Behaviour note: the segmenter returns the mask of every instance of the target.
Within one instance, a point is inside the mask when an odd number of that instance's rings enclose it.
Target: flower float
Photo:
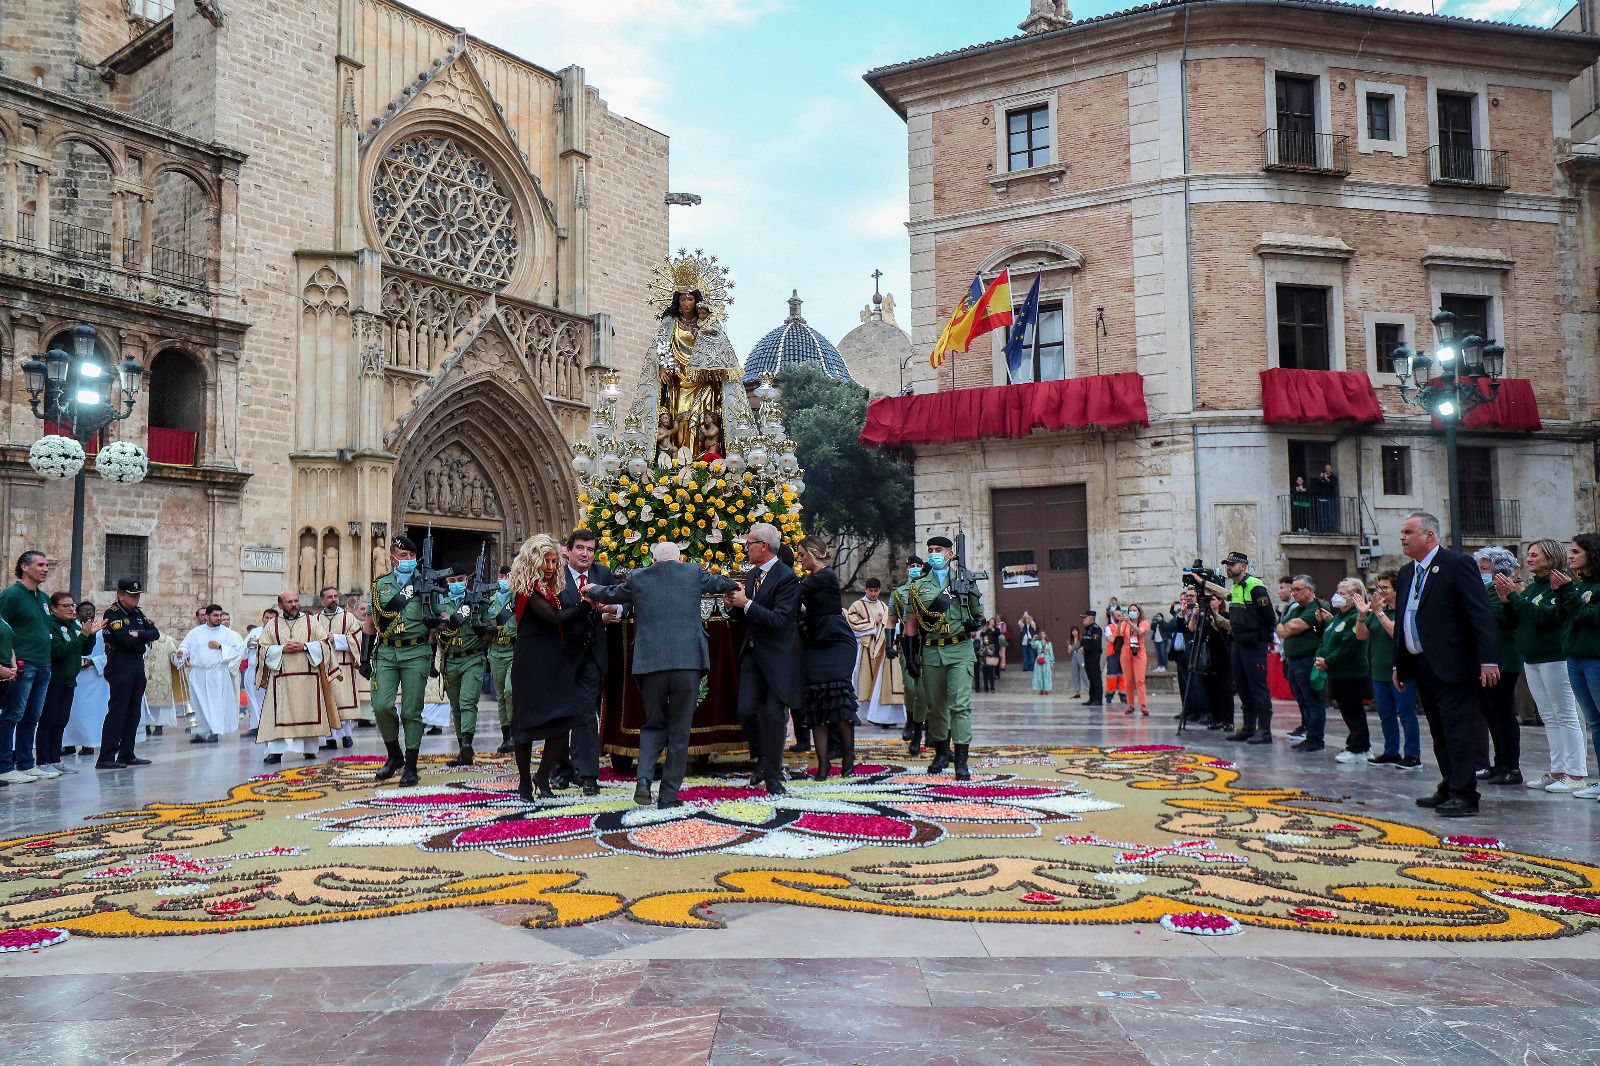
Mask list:
[[[1201,911],[1167,914],[1160,919],[1160,924],[1170,932],[1204,936],[1215,936],[1236,934],[1242,932],[1242,926],[1238,921],[1226,915]]]
[[[0,932],[0,953],[7,953],[36,950],[58,944],[70,938],[70,933],[65,929],[42,928],[18,928]]]
[[[1042,824],[1075,821],[1085,813],[1115,809],[1117,804],[1091,797],[1070,783],[1019,779],[1009,774],[979,774],[971,782],[955,782],[891,764],[860,764],[851,778],[790,782],[788,795],[770,796],[763,789],[722,779],[689,784],[678,792],[683,806],[664,810],[632,804],[633,780],[603,778],[599,797],[570,796],[557,805],[530,808],[515,795],[515,782],[508,778],[456,781],[431,791],[380,790],[370,799],[301,816],[336,834],[331,843],[335,847],[411,844],[429,852],[489,851],[506,858],[539,861],[617,854],[670,858],[716,853],[774,858],[800,859],[840,854],[868,846],[925,848],[956,832],[965,837],[1042,835]]]

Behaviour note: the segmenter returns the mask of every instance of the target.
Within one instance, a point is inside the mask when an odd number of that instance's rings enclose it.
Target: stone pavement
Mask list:
[[[672,930],[617,920],[562,930],[521,929],[522,908],[484,908],[258,932],[162,939],[76,940],[35,954],[0,956],[0,1044],[17,1063],[579,1063],[1077,1064],[1339,1063],[1564,1064],[1600,1062],[1600,934],[1521,944],[1406,943],[1255,930],[1227,939],[1174,936],[1154,926],[1050,927],[931,921],[748,904],[718,908],[726,930]],[[157,765],[138,771],[96,773],[0,792],[0,827],[8,837],[159,799],[208,799],[258,770],[260,750],[245,740],[191,748],[180,734],[151,741],[143,750]],[[1342,795],[1382,817],[1430,825],[1410,800],[1433,785],[1432,774],[1334,763],[1333,750],[1302,758],[1280,741],[1268,748],[1229,744],[1201,729],[1180,742],[1237,760],[1247,782]],[[1120,744],[1173,741],[1175,700],[1159,698],[1149,718],[1085,710],[1068,699],[1007,691],[978,697],[974,726],[978,743]],[[1529,851],[1600,861],[1600,804],[1515,788],[1491,789],[1472,831],[1506,837]],[[1540,730],[1524,728],[1524,770],[1541,772],[1546,750]],[[379,748],[374,730],[360,730],[357,752]],[[447,750],[446,738],[429,738],[425,752]]]

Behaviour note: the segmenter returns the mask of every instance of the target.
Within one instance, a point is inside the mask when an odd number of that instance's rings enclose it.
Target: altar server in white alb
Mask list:
[[[141,710],[141,724],[147,737],[164,735],[164,727],[176,725],[180,715],[188,714],[187,680],[182,669],[182,661],[177,655],[178,645],[169,634],[164,634],[147,648],[144,665],[146,681],[144,700]]]
[[[257,682],[259,663],[259,646],[263,628],[278,616],[276,608],[269,608],[263,612],[261,625],[249,629],[245,636],[246,655],[241,678],[249,711],[249,721],[245,736],[256,737],[264,694]]]
[[[892,644],[892,621],[887,602],[880,597],[881,583],[876,577],[866,581],[864,596],[851,605],[844,616],[857,637],[858,651],[855,675],[855,686],[860,711],[871,724],[886,727],[903,725],[905,721],[905,693],[899,660],[888,655]]]
[[[216,743],[221,735],[237,732],[239,721],[237,670],[246,652],[244,638],[223,624],[224,612],[220,605],[212,604],[205,609],[206,624],[195,627],[185,636],[176,654],[179,662],[186,668],[190,705],[196,715],[190,743]]]
[[[369,716],[366,710],[370,702],[370,684],[358,671],[364,618],[342,607],[338,588],[328,585],[320,591],[320,620],[327,630],[330,656],[328,669],[335,700],[335,706],[341,723],[323,744],[324,749],[336,749],[340,737],[345,748],[353,747],[353,729],[356,719]]]
[[[277,617],[265,622],[259,641],[256,683],[264,692],[256,742],[267,744],[266,764],[280,764],[285,753],[299,753],[306,759],[314,759],[321,741],[341,724],[329,675],[330,654],[327,629],[320,617],[301,611],[298,592],[286,591],[278,596]]]
[[[63,735],[63,754],[91,755],[99,743],[109,704],[109,684],[104,675],[107,663],[102,629],[96,632],[95,642],[80,671],[74,692],[71,715]],[[96,618],[96,609],[92,601],[84,600],[77,605],[79,623],[86,625]]]

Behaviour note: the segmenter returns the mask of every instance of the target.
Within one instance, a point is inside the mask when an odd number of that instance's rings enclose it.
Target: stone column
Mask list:
[[[140,247],[138,268],[141,273],[147,275],[151,273],[153,261],[153,194],[140,194]]]
[[[17,170],[20,164],[15,160],[6,160],[0,168],[0,197],[4,203],[4,211],[0,213],[0,238],[9,243],[15,243],[17,232],[17,215],[20,210],[20,206],[17,188]]]
[[[51,249],[50,230],[51,211],[49,182],[50,170],[44,165],[39,163],[36,167],[35,177],[36,187],[35,194],[36,202],[34,238],[35,247],[44,252]]]
[[[112,193],[112,215],[110,261],[111,265],[120,268],[125,268],[123,240],[126,232],[125,198],[133,194],[125,190],[117,189]]]

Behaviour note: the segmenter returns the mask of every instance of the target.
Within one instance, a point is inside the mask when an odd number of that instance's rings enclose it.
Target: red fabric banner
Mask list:
[[[68,437],[74,437],[71,426],[47,419],[44,422],[44,435],[52,435]],[[87,442],[83,444],[84,449],[87,456],[93,456],[98,452],[101,442],[101,434],[97,433]]]
[[[1463,418],[1461,424],[1464,428],[1481,429],[1495,429],[1524,432],[1542,429],[1542,421],[1530,379],[1501,379],[1494,399],[1468,412]],[[1481,395],[1489,395],[1488,382],[1480,380],[1478,388]],[[1435,418],[1434,426],[1440,425]]]
[[[147,451],[149,461],[160,464],[176,466],[194,466],[196,457],[197,434],[193,432],[150,426],[148,430]]]
[[[1365,371],[1323,371],[1277,368],[1261,372],[1262,408],[1265,423],[1292,422],[1300,423],[1353,421],[1364,423],[1383,422],[1383,413],[1370,379]]]
[[[1052,381],[943,391],[929,394],[878,398],[870,402],[860,441],[877,447],[971,441],[995,437],[1024,438],[1036,429],[1149,426],[1141,376],[1136,373],[1121,373]]]

